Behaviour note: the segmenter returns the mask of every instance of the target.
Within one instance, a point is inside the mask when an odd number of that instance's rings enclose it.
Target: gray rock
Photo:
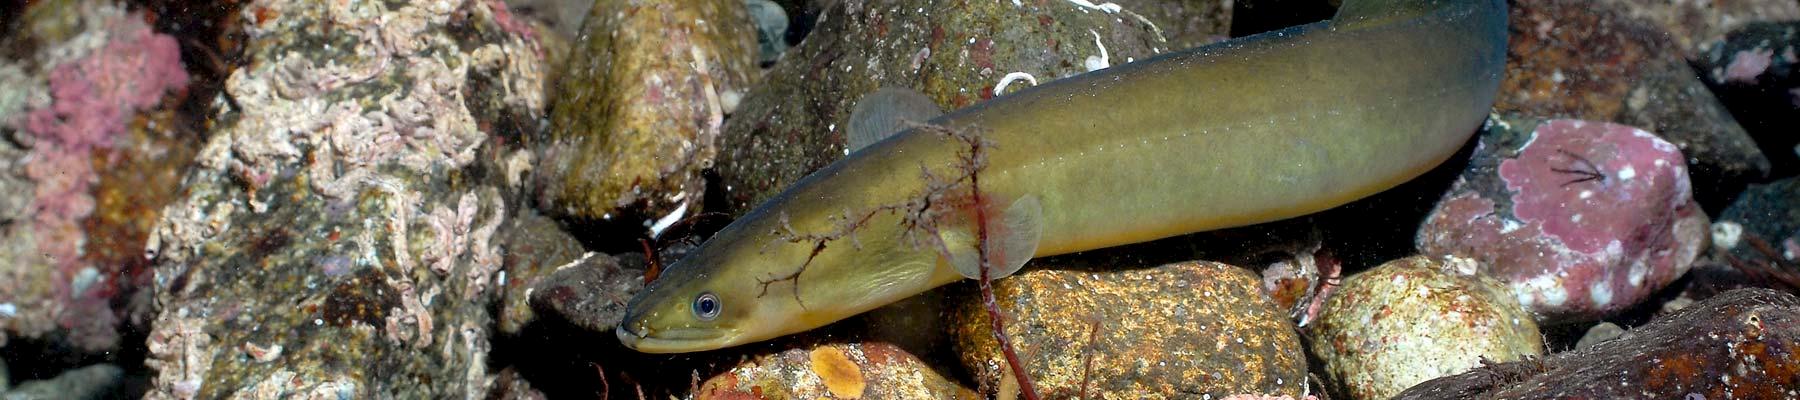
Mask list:
[[[122,369],[111,364],[96,364],[63,372],[54,378],[43,380],[26,381],[9,391],[4,390],[4,385],[0,385],[0,399],[7,400],[66,400],[101,399],[117,396],[115,392],[121,384],[124,374]]]

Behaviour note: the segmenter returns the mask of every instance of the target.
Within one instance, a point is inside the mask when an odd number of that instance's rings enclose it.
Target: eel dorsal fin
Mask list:
[[[999,216],[988,221],[989,256],[991,269],[988,274],[992,280],[1012,275],[1018,271],[1035,255],[1043,230],[1043,213],[1041,203],[1035,195],[1026,194],[1017,199]],[[973,233],[960,230],[940,234],[949,253],[949,262],[956,271],[964,277],[974,279],[979,278],[979,255],[973,239]]]

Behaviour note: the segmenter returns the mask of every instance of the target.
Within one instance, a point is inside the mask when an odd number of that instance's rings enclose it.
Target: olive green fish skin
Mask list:
[[[1055,255],[1299,216],[1344,204],[1410,180],[1451,156],[1488,115],[1502,75],[1507,32],[1505,3],[1500,0],[1350,0],[1336,19],[1179,52],[1064,79],[977,104],[931,121],[935,124],[978,131],[990,143],[986,168],[980,171],[981,191],[1003,210],[1013,200],[1034,195],[1042,204],[1042,233],[1035,256]],[[927,184],[920,170],[953,166],[965,146],[940,134],[914,129],[875,143],[812,174],[727,227],[637,295],[617,332],[623,344],[643,352],[690,352],[734,346],[815,328],[963,278],[934,249],[918,247],[897,213],[880,213],[822,247],[792,235],[845,233],[843,218],[919,197]],[[696,300],[705,294],[717,297],[718,315],[709,319],[697,314]],[[780,280],[803,267],[797,280]]]

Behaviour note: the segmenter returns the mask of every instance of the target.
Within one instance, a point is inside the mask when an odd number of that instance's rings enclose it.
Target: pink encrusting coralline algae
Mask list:
[[[1573,120],[1550,120],[1539,125],[1511,158],[1499,162],[1497,172],[1507,194],[1485,193],[1478,190],[1456,190],[1439,205],[1419,233],[1421,251],[1427,254],[1455,254],[1480,260],[1489,274],[1509,283],[1520,301],[1546,321],[1557,322],[1598,318],[1630,306],[1684,274],[1703,244],[1708,221],[1691,197],[1691,188],[1683,155],[1676,146],[1642,130],[1619,124]]]
[[[80,223],[96,209],[92,186],[98,179],[93,150],[113,145],[114,138],[126,132],[130,120],[137,112],[157,106],[166,93],[184,91],[189,78],[180,60],[179,46],[171,36],[155,33],[139,14],[120,14],[106,21],[104,28],[105,44],[59,65],[49,66],[50,105],[27,112],[20,127],[31,146],[24,165],[25,176],[36,185],[32,203],[32,229],[44,263],[55,268],[54,296],[66,303],[57,317],[62,327],[70,329],[75,343],[87,349],[111,348],[117,341],[105,285],[95,285],[121,266],[111,265],[90,265],[82,260],[85,234]]]

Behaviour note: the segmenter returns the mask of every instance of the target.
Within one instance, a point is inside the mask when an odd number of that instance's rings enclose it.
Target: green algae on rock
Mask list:
[[[1544,346],[1537,325],[1504,284],[1476,273],[1475,261],[1456,257],[1437,258],[1416,256],[1393,261],[1347,278],[1326,302],[1318,324],[1311,328],[1309,339],[1312,350],[1325,365],[1327,374],[1351,399],[1385,399],[1411,386],[1436,377],[1455,374],[1482,365],[1482,360],[1506,362],[1543,354]]]
[[[539,160],[533,184],[538,208],[548,214],[588,222],[610,221],[615,218],[642,218],[647,229],[663,218],[672,221],[698,213],[705,190],[701,171],[711,166],[724,118],[756,75],[756,36],[742,1],[687,0],[646,2],[604,1],[595,3],[570,56],[559,73],[550,127],[541,137],[528,138]]]
[[[233,23],[242,24],[247,62],[227,79],[210,135],[184,182],[185,193],[162,213],[146,247],[155,272],[157,316],[147,341],[149,365],[155,372],[147,398],[279,397],[447,398],[479,396],[486,393],[491,314],[503,251],[494,235],[509,217],[514,167],[492,164],[517,157],[501,157],[488,130],[509,125],[488,118],[530,122],[542,118],[539,67],[530,39],[500,25],[496,3],[487,0],[343,3],[268,0],[251,2]]]
[[[1031,269],[993,284],[1000,308],[1012,316],[1005,326],[1040,394],[1054,398],[1076,397],[1085,392],[1108,398],[1158,398],[1209,395],[1216,398],[1245,393],[1301,396],[1306,382],[1306,367],[1300,339],[1288,317],[1261,292],[1261,280],[1248,270],[1214,262],[1184,262],[1151,268],[1118,271]],[[953,331],[963,365],[973,371],[983,387],[998,387],[1010,373],[995,343],[986,313],[978,297],[969,296],[953,311]]]
[[[1089,71],[1089,61],[1116,65],[1172,50],[1147,22],[1125,15],[1092,10],[1062,0],[1018,6],[1006,1],[965,2],[924,0],[918,1],[840,1],[828,7],[819,15],[816,29],[770,69],[766,81],[747,94],[737,112],[726,122],[717,167],[726,208],[720,211],[739,216],[811,172],[843,157],[848,152],[846,133],[853,105],[865,95],[883,87],[910,88],[923,93],[949,111],[996,96],[995,87],[1011,72],[1030,74],[1040,83]],[[1014,88],[1030,85],[1022,80]]]
[[[976,399],[980,397],[916,357],[893,345],[881,342],[823,344],[796,348],[752,358],[706,380],[693,395],[698,399],[734,399],[751,398],[776,400],[783,399]]]

